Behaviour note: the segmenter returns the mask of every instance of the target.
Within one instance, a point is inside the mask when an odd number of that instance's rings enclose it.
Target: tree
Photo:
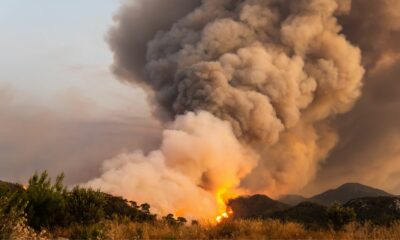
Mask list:
[[[62,226],[66,224],[67,217],[66,216],[66,205],[65,196],[67,192],[65,187],[63,184],[64,174],[60,174],[56,179],[55,183],[53,185],[47,171],[42,172],[39,176],[36,172],[29,180],[29,184],[27,190],[27,196],[28,204],[26,209],[29,225],[35,229],[39,230],[44,227],[47,228],[52,228],[56,226]]]
[[[147,203],[143,203],[145,204],[141,204],[140,207],[141,211],[146,214],[150,214],[150,205]]]
[[[165,222],[169,225],[177,225],[177,221],[175,219],[173,214],[169,214],[167,215],[162,218],[164,222]]]
[[[151,214],[150,210],[151,206],[147,203],[143,203],[145,204],[141,204],[140,207],[139,216],[138,214],[137,220],[141,222],[144,221],[152,221],[156,220],[156,215],[152,214]]]
[[[1,209],[1,217],[10,212],[14,212],[15,208],[22,209],[29,225],[36,230],[41,230],[44,228],[52,230],[56,227],[91,225],[101,222],[104,219],[127,219],[138,222],[151,221],[156,221],[156,215],[150,213],[150,205],[146,203],[139,205],[135,202],[131,201],[95,190],[76,187],[70,192],[63,184],[64,174],[60,174],[53,184],[46,170],[40,174],[36,173],[29,179],[29,183],[26,191],[20,186],[0,182],[0,196],[13,192],[12,198],[7,198],[7,201],[2,200]]]
[[[72,191],[67,194],[67,209],[69,216],[69,221],[76,223],[87,225],[96,223],[102,220],[105,216],[104,208],[106,204],[106,200],[103,193],[99,191],[95,191],[91,189],[85,189],[78,186],[73,189]]]
[[[347,208],[337,203],[335,203],[329,208],[328,209],[328,214],[329,220],[335,230],[339,230],[344,226],[350,223],[351,222],[355,221],[356,217],[356,215],[355,211],[351,208]]]
[[[178,225],[182,226],[186,224],[187,222],[187,220],[183,217],[178,217],[177,220]]]

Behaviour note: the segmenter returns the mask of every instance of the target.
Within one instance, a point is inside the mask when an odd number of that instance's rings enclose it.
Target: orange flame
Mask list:
[[[229,219],[231,214],[233,214],[233,212],[231,211],[227,211],[229,212],[225,212],[220,215],[216,217],[216,222],[219,223],[223,222],[224,220]]]
[[[218,210],[221,214],[216,217],[215,220],[218,223],[220,223],[227,219],[228,219],[233,215],[233,211],[228,207],[226,205],[227,200],[235,196],[235,194],[231,193],[226,189],[221,189],[219,190],[218,190],[216,195],[217,195]]]

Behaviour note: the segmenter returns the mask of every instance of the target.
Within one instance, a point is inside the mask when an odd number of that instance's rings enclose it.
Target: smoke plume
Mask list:
[[[148,154],[137,153],[120,156],[105,163],[102,176],[88,183],[92,186],[136,200],[149,202],[160,213],[172,212],[180,215],[209,218],[223,211],[224,202],[227,198],[240,193],[265,193],[272,197],[301,189],[316,175],[320,161],[324,160],[337,142],[337,134],[330,124],[336,115],[348,112],[360,96],[364,71],[361,62],[361,51],[344,37],[338,18],[350,13],[352,2],[345,0],[204,0],[200,3],[188,0],[184,6],[174,5],[182,1],[141,1],[141,5],[123,7],[118,16],[116,26],[111,30],[109,40],[115,56],[114,71],[125,81],[140,85],[147,90],[156,117],[165,124],[161,148]],[[157,7],[160,2],[168,9],[174,9],[182,18],[176,21],[168,14],[159,16],[164,10]],[[160,23],[146,22],[157,17],[161,19]],[[137,22],[130,18],[140,12],[144,13],[136,16]],[[163,30],[153,35],[155,29]]]
[[[399,193],[400,162],[398,157],[400,153],[400,111],[400,14],[400,2],[396,0],[353,0],[350,14],[340,17],[339,21],[343,27],[343,32],[350,41],[361,48],[363,57],[363,63],[367,70],[364,80],[365,85],[362,96],[355,106],[354,110],[336,119],[335,123],[338,127],[341,138],[341,142],[332,153],[318,175],[317,180],[308,186],[306,191],[313,192],[336,186],[346,181],[356,181]]]

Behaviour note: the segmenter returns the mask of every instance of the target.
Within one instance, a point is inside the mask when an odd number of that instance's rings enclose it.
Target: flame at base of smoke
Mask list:
[[[236,138],[229,123],[221,120],[206,112],[193,113],[191,112],[177,118],[164,132],[161,148],[146,155],[140,152],[129,154],[123,154],[104,163],[102,176],[87,183],[86,185],[95,188],[99,188],[104,191],[123,196],[136,201],[149,203],[157,213],[162,214],[172,213],[192,218],[209,220],[226,210],[225,202],[230,198],[237,195],[240,180],[253,169],[257,161],[255,154],[241,144]]]

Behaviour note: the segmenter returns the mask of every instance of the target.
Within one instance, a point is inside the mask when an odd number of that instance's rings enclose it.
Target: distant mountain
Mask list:
[[[331,223],[328,207],[314,202],[303,202],[293,207],[278,201],[276,201],[264,195],[256,195],[247,197],[240,197],[229,201],[228,206],[234,211],[234,218],[247,219],[255,218],[264,219],[270,218],[280,220],[284,222],[294,222],[299,223],[309,229],[329,228]],[[357,218],[357,222],[361,223],[370,222],[380,225],[387,225],[400,220],[400,198],[393,196],[378,196],[374,197],[368,197],[353,199],[342,205],[345,207],[354,209]],[[381,194],[382,192],[377,192]]]
[[[300,195],[285,195],[278,199],[279,201],[292,206],[298,205],[300,203],[308,201],[308,199]]]
[[[393,196],[393,195],[381,190],[364,185],[357,183],[347,183],[337,188],[327,191],[310,198],[310,201],[318,203],[327,206],[331,205],[336,202],[343,204],[352,199],[367,197],[374,197],[385,196],[389,197]]]
[[[384,191],[357,183],[347,183],[337,188],[329,190],[310,198],[309,199],[299,195],[287,195],[282,197],[277,201],[270,198],[264,195],[257,195],[237,198],[229,201],[228,206],[233,210],[235,218],[267,218],[273,216],[284,220],[285,218],[296,220],[295,216],[304,223],[313,225],[313,218],[318,215],[318,219],[324,220],[325,208],[320,205],[329,206],[336,202],[343,204],[353,199],[357,199],[367,197],[393,197],[395,196]],[[275,216],[274,213],[279,214]],[[314,216],[312,217],[308,218],[308,216]]]
[[[308,202],[303,202],[288,209],[276,212],[271,215],[271,218],[278,219],[284,222],[296,222],[301,224],[308,228],[317,229],[321,227],[327,228],[329,224],[329,219],[328,214],[327,207],[316,203]]]
[[[400,220],[400,198],[396,197],[365,197],[367,198],[352,199],[343,206],[353,208],[356,213],[357,217],[357,221],[362,222],[371,222],[375,224],[381,224],[385,225]]]
[[[240,197],[233,199],[228,202],[228,206],[233,210],[234,214],[234,218],[240,218],[244,219],[255,218],[265,218],[269,217],[272,213],[286,209],[288,209],[290,206],[281,202],[272,199],[264,195],[253,195],[255,196]]]

